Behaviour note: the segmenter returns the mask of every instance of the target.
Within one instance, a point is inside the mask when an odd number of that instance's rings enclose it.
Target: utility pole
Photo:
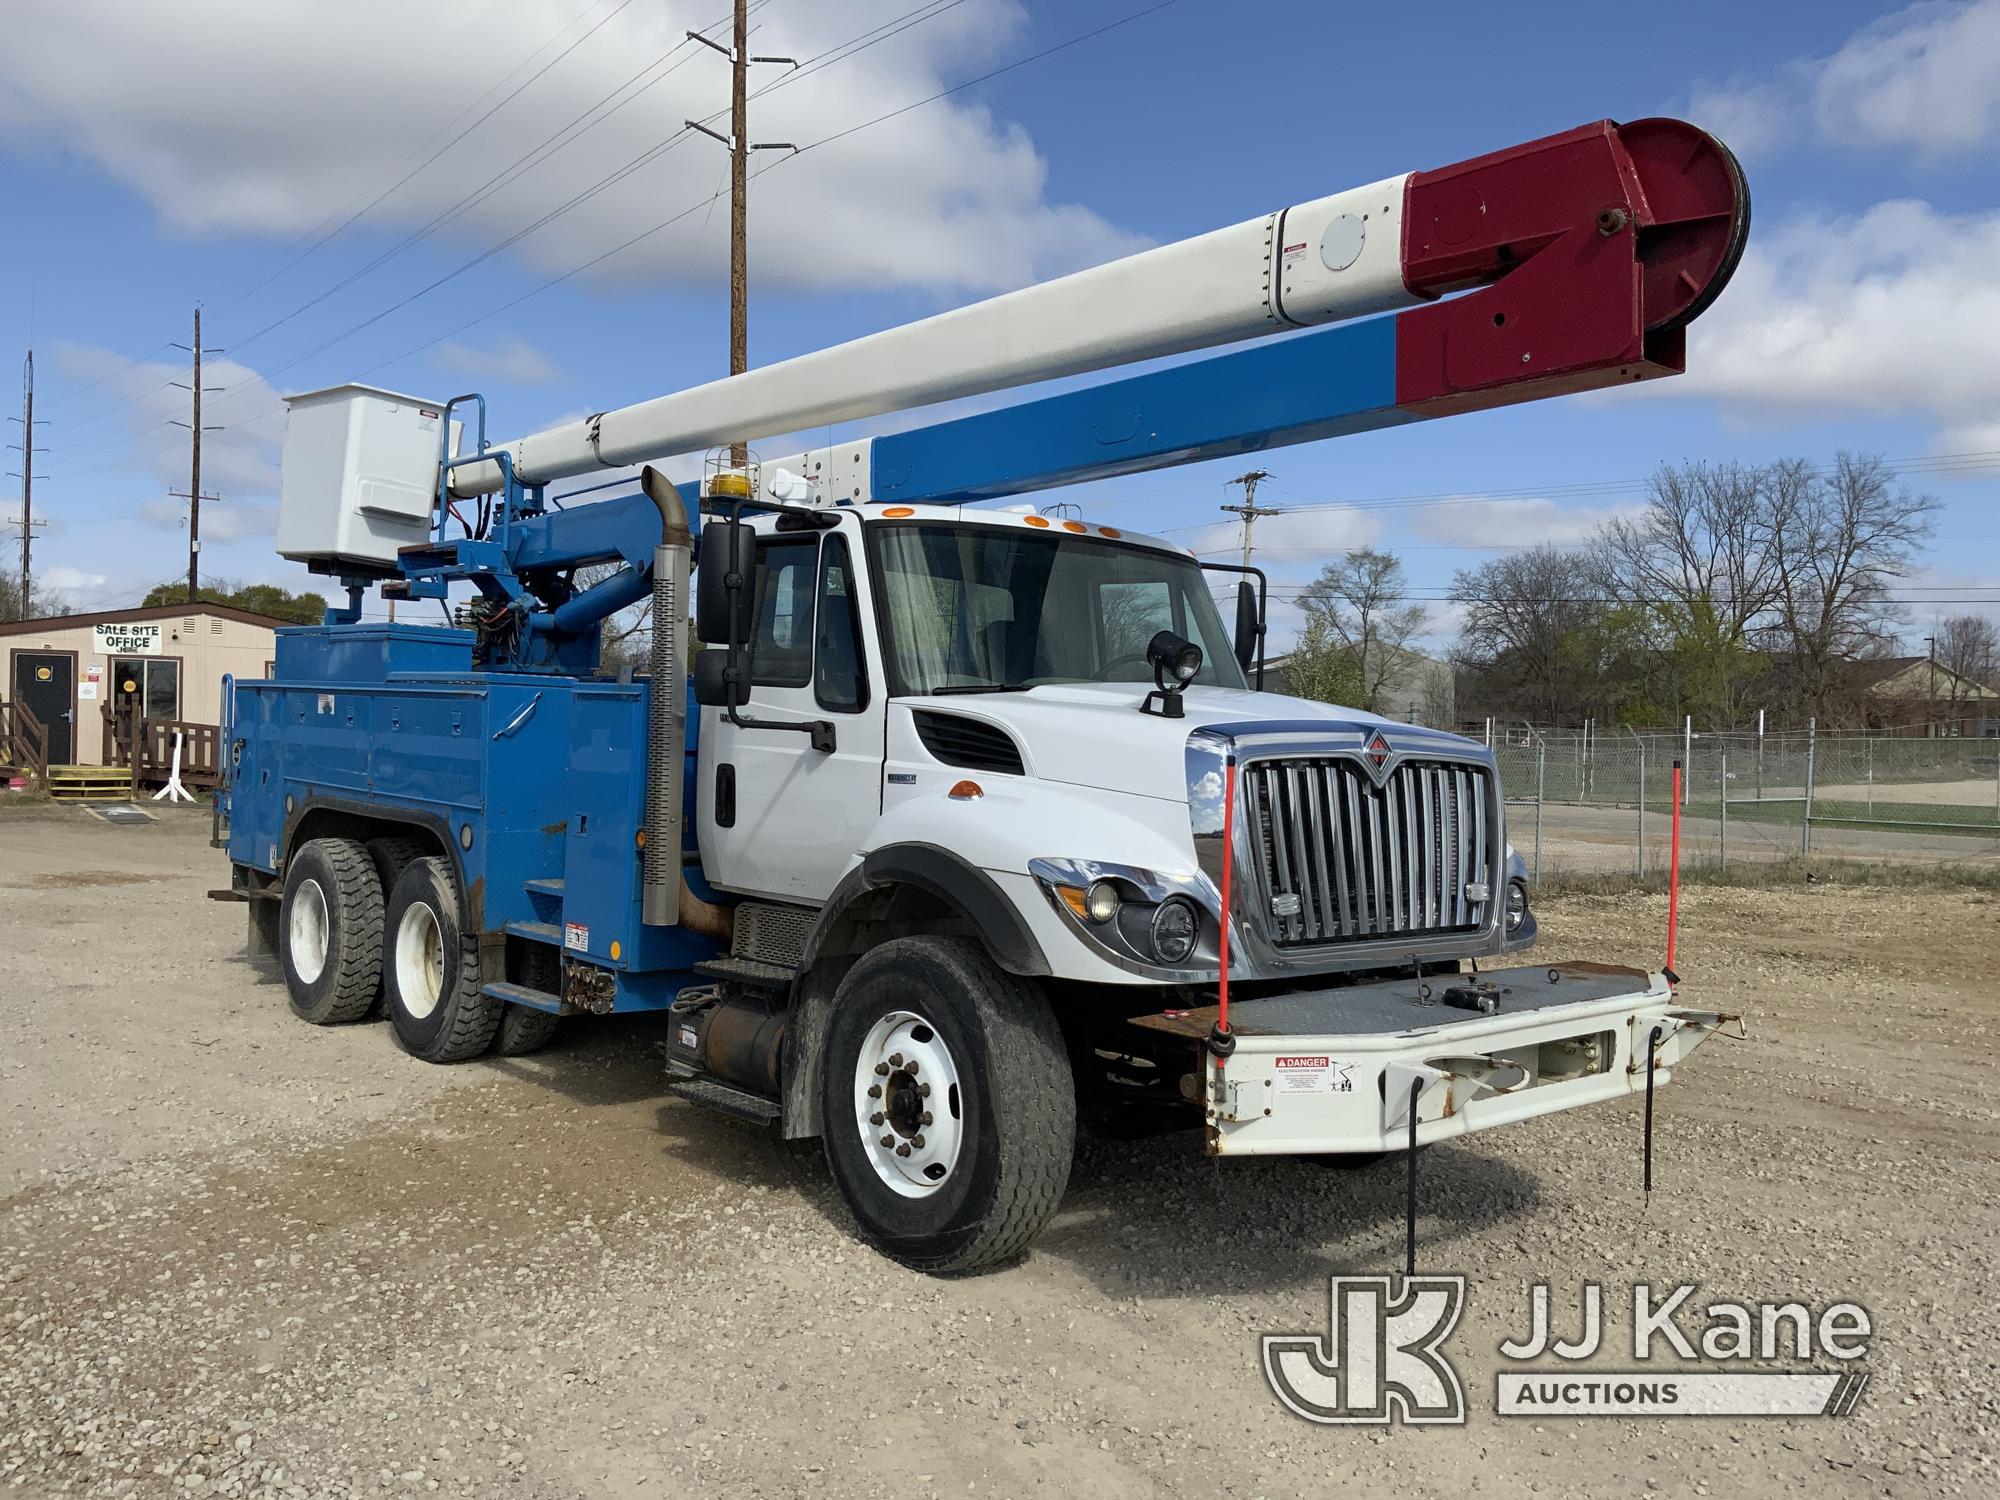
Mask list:
[[[188,501],[189,509],[189,549],[187,603],[192,605],[198,602],[199,549],[199,507],[202,499],[218,500],[216,495],[204,495],[201,488],[201,455],[202,433],[207,430],[220,430],[220,424],[204,427],[202,420],[202,397],[205,390],[219,390],[221,387],[204,387],[202,379],[203,346],[202,342],[201,309],[197,304],[193,314],[193,342],[191,346],[173,345],[190,351],[192,356],[192,379],[190,384],[171,382],[175,386],[190,390],[192,397],[191,422],[173,424],[188,426],[191,434],[191,478],[188,492],[169,492]],[[220,349],[211,349],[209,353],[221,353]]]
[[[796,69],[797,60],[787,57],[748,55],[748,0],[735,0],[732,45],[728,50],[701,33],[689,30],[687,37],[727,56],[732,66],[731,129],[727,138],[699,122],[687,120],[687,127],[724,143],[731,153],[730,375],[741,374],[748,370],[747,339],[748,293],[747,266],[747,209],[748,159],[752,152],[776,149],[795,151],[799,148],[788,142],[752,143],[748,140],[748,68],[750,64],[787,64]],[[744,444],[732,445],[732,462],[740,468],[747,463],[747,450]]]
[[[21,444],[7,446],[17,449],[22,454],[21,483],[21,519],[20,605],[24,619],[32,615],[32,540],[34,528],[41,523],[35,521],[32,512],[33,454],[48,451],[34,445],[34,431],[37,425],[48,425],[45,421],[38,424],[34,416],[34,379],[32,349],[29,349],[24,362],[24,408],[22,417],[16,419],[23,427]]]
[[[1252,548],[1252,533],[1255,519],[1260,516],[1281,514],[1280,508],[1258,507],[1254,501],[1259,482],[1273,477],[1268,470],[1255,469],[1225,483],[1232,485],[1241,485],[1244,491],[1244,502],[1240,505],[1224,505],[1220,507],[1223,511],[1239,514],[1242,519],[1242,566],[1251,566]]]

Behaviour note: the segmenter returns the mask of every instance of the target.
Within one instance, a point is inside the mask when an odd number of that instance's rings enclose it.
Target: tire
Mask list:
[[[852,967],[836,992],[820,1083],[821,1126],[829,1169],[865,1240],[910,1268],[939,1274],[978,1270],[1019,1256],[1054,1214],[1067,1184],[1075,1142],[1075,1089],[1063,1038],[1044,998],[1033,986],[1000,970],[975,942],[955,938],[911,937],[876,946]],[[928,1094],[925,1076],[947,1087]]]
[[[288,862],[278,924],[278,947],[292,1010],[302,1019],[317,1025],[341,1024],[361,1019],[373,1004],[383,955],[384,907],[380,880],[363,844],[350,838],[311,839]]]
[[[476,934],[465,932],[457,884],[451,866],[441,857],[427,856],[411,861],[396,880],[387,905],[382,973],[389,1018],[399,1043],[414,1056],[436,1063],[458,1062],[480,1055],[489,1047],[500,1024],[503,1003],[482,994]]]
[[[553,1038],[561,1018],[556,1014],[507,1002],[492,1046],[493,1054],[500,1056],[521,1056],[537,1051]],[[559,993],[562,987],[561,959],[556,949],[547,944],[521,939],[511,939],[509,949],[518,944],[520,949],[509,960],[509,967],[525,984],[549,993]]]
[[[376,868],[385,898],[394,888],[396,880],[407,865],[427,853],[427,846],[415,838],[397,835],[368,840],[366,847]],[[366,1018],[373,1020],[387,1016],[386,988],[379,981],[376,996]]]
[[[538,1051],[552,1040],[562,1019],[558,1015],[518,1004],[506,1003],[492,1045],[493,1054],[500,1056],[522,1056]]]

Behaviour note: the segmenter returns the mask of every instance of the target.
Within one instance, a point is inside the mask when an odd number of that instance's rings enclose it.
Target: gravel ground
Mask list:
[[[1992,1494],[2000,1427],[1990,1303],[1997,1255],[1992,973],[2000,953],[2000,903],[1973,891],[1689,891],[1682,962],[1690,1002],[1747,1014],[1749,1041],[1712,1041],[1661,1097],[1657,1193],[1641,1203],[1637,1101],[1432,1149],[1422,1156],[1421,1268],[1470,1274],[1469,1308],[1452,1345],[1473,1404],[1466,1430],[1319,1429],[1283,1413],[1258,1373],[1257,1335],[1324,1327],[1328,1275],[1400,1265],[1402,1164],[1342,1175],[1292,1161],[1210,1162],[1193,1133],[1143,1145],[1084,1144],[1062,1214],[1025,1262],[980,1278],[940,1282],[906,1273],[858,1245],[813,1160],[663,1095],[656,1023],[581,1022],[538,1058],[435,1069],[402,1056],[380,1024],[317,1031],[290,1017],[278,986],[243,959],[243,909],[202,899],[224,876],[195,817],[131,831],[55,810],[0,813],[0,1482],[26,1494],[641,1496],[689,1490],[740,1495],[1550,1494]],[[1527,1282],[1549,1280],[1571,1320],[1577,1282],[1600,1279],[1615,1305],[1635,1277],[1731,1298],[1859,1299],[1877,1318],[1868,1398],[1847,1420],[1502,1420],[1491,1413],[1497,1342],[1523,1328]],[[1663,902],[1577,897],[1544,911],[1545,955],[1655,961]]]

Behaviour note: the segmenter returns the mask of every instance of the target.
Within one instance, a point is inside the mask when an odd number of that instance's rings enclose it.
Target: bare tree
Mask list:
[[[2000,631],[1991,619],[1976,614],[1950,616],[1939,623],[1934,636],[1934,661],[1951,675],[1947,687],[1953,718],[1956,722],[1961,704],[1978,699],[1980,688],[1990,692],[2000,691]]]
[[[1772,547],[1778,572],[1769,625],[1763,632],[1790,678],[1799,710],[1825,721],[1837,721],[1844,707],[1840,667],[1849,661],[1880,655],[1893,648],[1902,614],[1890,600],[1890,586],[1911,571],[1918,548],[1932,535],[1937,502],[1902,488],[1883,458],[1841,453],[1829,474],[1818,474],[1800,460],[1771,465],[1766,476],[1772,504]]]
[[[1360,707],[1377,713],[1384,684],[1397,672],[1410,640],[1422,630],[1428,618],[1424,605],[1405,601],[1406,579],[1401,561],[1392,554],[1361,547],[1323,566],[1317,579],[1303,590],[1299,601],[1310,617],[1323,619],[1332,640],[1352,656],[1359,675]]]
[[[1466,609],[1460,640],[1461,659],[1472,669],[1507,681],[1516,688],[1508,705],[1551,723],[1574,706],[1578,674],[1575,639],[1596,622],[1603,609],[1598,591],[1597,561],[1590,552],[1545,544],[1496,558],[1455,576],[1452,597]]]
[[[43,586],[32,587],[32,598],[23,590],[20,573],[0,568],[0,623],[37,618],[60,613],[65,606],[61,595]]]
[[[1750,646],[1753,629],[1774,603],[1779,584],[1779,555],[1775,543],[1777,511],[1764,469],[1758,466],[1693,464],[1661,467],[1649,481],[1646,506],[1633,518],[1614,518],[1602,528],[1597,551],[1600,584],[1607,596],[1638,608],[1657,649],[1667,699],[1713,723],[1733,719],[1755,670]]]

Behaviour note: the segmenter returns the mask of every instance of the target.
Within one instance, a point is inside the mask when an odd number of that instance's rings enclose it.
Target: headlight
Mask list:
[[[1101,925],[1110,921],[1116,916],[1120,903],[1118,891],[1110,881],[1100,879],[1088,888],[1085,898],[1085,914],[1090,921]]]
[[[1151,943],[1156,959],[1169,966],[1177,966],[1185,962],[1194,952],[1199,933],[1199,917],[1192,903],[1181,897],[1173,897],[1161,904],[1153,916],[1150,931]]]
[[[1528,916],[1528,900],[1525,885],[1519,881],[1509,881],[1507,888],[1505,911],[1506,932],[1511,935],[1519,931]]]

